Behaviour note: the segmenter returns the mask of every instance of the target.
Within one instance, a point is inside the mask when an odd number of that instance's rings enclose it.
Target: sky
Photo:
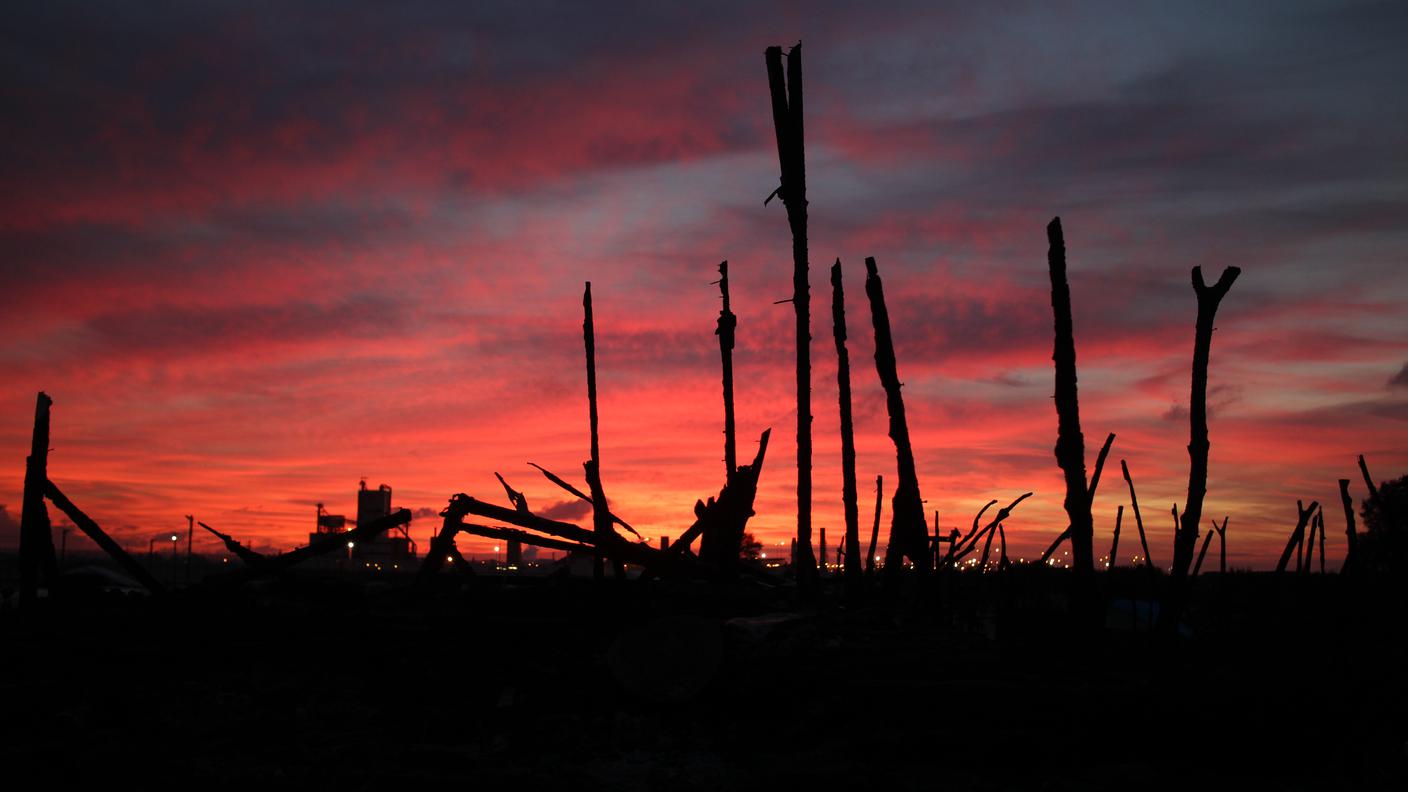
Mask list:
[[[1065,526],[1053,404],[1052,323],[1044,225],[1059,215],[1066,231],[1087,465],[1109,431],[1117,435],[1095,503],[1096,555],[1105,554],[1117,507],[1129,500],[1117,463],[1127,459],[1157,564],[1172,560],[1172,504],[1185,502],[1194,299],[1189,270],[1243,269],[1219,313],[1211,351],[1208,519],[1227,516],[1230,565],[1271,567],[1304,499],[1325,503],[1331,564],[1344,554],[1338,477],[1364,498],[1355,455],[1382,481],[1408,472],[1408,134],[1408,6],[1395,2],[566,3],[518,2],[11,3],[0,29],[0,438],[0,546],[13,546],[36,391],[54,398],[50,475],[76,503],[131,549],[183,526],[188,512],[262,550],[304,543],[318,504],[353,515],[358,481],[391,485],[423,547],[454,492],[503,503],[497,470],[543,514],[589,522],[585,511],[526,464],[534,461],[578,483],[589,448],[580,317],[583,282],[594,284],[603,481],[613,509],[649,537],[677,536],[723,480],[716,265],[728,259],[739,338],[734,357],[740,457],[751,458],[762,430],[774,429],[750,529],[777,553],[796,530],[794,343],[790,234],[783,207],[762,202],[779,182],[763,49],[803,41],[811,266],[815,516],[833,553],[844,528],[828,267],[840,258],[846,284],[863,530],[867,532],[878,474],[892,493],[896,471],[863,287],[865,256],[877,258],[891,316],[923,498],[944,529],[968,526],[979,506],[1035,491],[1006,524],[1013,557],[1033,557]],[[465,553],[489,554],[489,542],[460,541]],[[1138,546],[1124,531],[1120,562]]]

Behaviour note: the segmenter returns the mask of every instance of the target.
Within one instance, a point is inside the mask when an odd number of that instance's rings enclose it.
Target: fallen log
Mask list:
[[[459,505],[463,507],[466,514],[472,514],[517,526],[586,544],[593,544],[596,539],[595,533],[573,524],[553,520],[529,513],[521,513],[515,510],[480,501],[467,495],[459,494],[454,499],[464,498]]]
[[[153,594],[164,594],[166,590],[152,575],[70,500],[64,494],[52,480],[46,480],[43,491],[45,496],[81,530],[119,564],[126,571]]]
[[[344,533],[321,535],[318,540],[312,541],[307,545],[277,556],[268,556],[261,568],[248,570],[260,574],[276,574],[311,558],[326,554],[349,543],[364,543],[370,541],[390,529],[410,522],[412,518],[410,510],[403,508],[358,526]]]

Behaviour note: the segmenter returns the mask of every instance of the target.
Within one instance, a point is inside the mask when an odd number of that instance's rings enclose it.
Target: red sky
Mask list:
[[[791,306],[790,236],[782,207],[761,205],[778,176],[762,55],[765,45],[805,41],[813,305],[815,519],[833,546],[842,531],[835,375],[826,269],[839,256],[847,283],[863,516],[870,514],[874,475],[895,476],[862,285],[864,256],[877,256],[887,291],[924,498],[946,526],[967,524],[983,502],[1037,492],[1007,524],[1015,556],[1036,554],[1062,528],[1044,223],[1062,216],[1070,258],[1082,415],[1090,464],[1107,431],[1118,435],[1095,508],[1101,552],[1125,492],[1117,461],[1128,459],[1158,562],[1171,559],[1172,503],[1184,501],[1189,377],[1195,306],[1188,270],[1244,269],[1221,310],[1212,349],[1210,517],[1230,516],[1229,562],[1269,566],[1294,521],[1296,498],[1326,502],[1332,561],[1343,553],[1337,486],[1363,452],[1380,480],[1408,473],[1408,232],[1408,111],[1400,100],[1405,16],[1397,4],[1275,4],[1265,7],[1015,4],[1000,10],[936,6],[721,5],[704,8],[407,3],[390,10],[347,3],[332,17],[307,4],[68,9],[54,3],[20,7],[3,35],[0,221],[0,453],[13,474],[0,479],[0,545],[12,545],[35,391],[55,398],[51,476],[98,521],[133,548],[184,524],[186,512],[262,547],[288,548],[306,538],[316,501],[350,515],[358,478],[394,486],[396,504],[431,515],[456,491],[501,501],[497,470],[541,509],[573,513],[529,460],[577,480],[588,449],[579,308],[583,281],[595,284],[604,481],[614,509],[649,536],[677,536],[722,478],[715,266],[730,259],[739,346],[735,357],[741,457],[764,428],[774,428],[752,529],[770,543],[786,542],[795,522]],[[426,516],[412,526],[422,543],[438,520]]]

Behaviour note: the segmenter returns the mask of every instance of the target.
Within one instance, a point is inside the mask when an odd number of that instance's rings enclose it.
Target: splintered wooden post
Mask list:
[[[1290,537],[1280,557],[1275,571],[1279,575],[1284,572],[1289,563],[1292,552],[1298,552],[1303,544],[1305,528],[1311,517],[1318,508],[1318,502],[1313,501],[1308,509],[1304,507],[1302,501],[1297,500],[1298,517],[1297,524]]]
[[[824,526],[819,528],[819,567],[821,575],[825,576],[827,572],[827,546]]]
[[[1208,475],[1209,445],[1206,401],[1210,347],[1216,313],[1221,302],[1241,272],[1240,267],[1226,267],[1217,282],[1211,286],[1205,284],[1200,267],[1194,267],[1190,275],[1197,302],[1197,314],[1192,369],[1189,415],[1190,437],[1188,448],[1190,462],[1187,498],[1181,521],[1175,532],[1174,558],[1164,604],[1160,612],[1160,628],[1171,632],[1177,624],[1186,603],[1186,579],[1201,522]]]
[[[1319,541],[1319,554],[1321,554],[1321,575],[1325,575],[1325,509],[1319,510],[1319,524],[1321,524],[1321,541]]]
[[[1152,570],[1153,564],[1149,551],[1147,539],[1142,520],[1133,483],[1125,460],[1121,459],[1122,474],[1127,483],[1131,501],[1131,505],[1135,518],[1145,565]]]
[[[20,600],[21,606],[32,602],[37,598],[38,581],[42,577],[47,585],[52,584],[57,572],[50,520],[44,500],[47,477],[47,458],[50,434],[50,408],[53,402],[43,391],[37,394],[30,455],[27,460],[22,496],[18,560],[20,569]]]
[[[1091,476],[1089,489],[1087,496],[1092,508],[1100,479],[1107,456],[1115,437],[1115,433],[1110,433],[1099,452],[1094,470]],[[1045,564],[1047,560],[1063,542],[1071,537],[1071,527],[1067,526],[1057,537],[1048,548],[1040,559],[1040,563]],[[1092,518],[1092,531],[1093,529],[1093,516]]]
[[[726,259],[719,264],[720,279],[718,283],[723,304],[717,321],[716,332],[718,336],[721,356],[724,411],[725,458],[727,474],[733,474],[737,467],[732,353],[735,345],[736,318],[731,309],[728,279],[728,263]]]
[[[1191,575],[1191,577],[1196,578],[1201,568],[1205,556],[1215,531],[1207,531],[1194,565]]]
[[[1055,455],[1066,481],[1065,509],[1070,523],[1073,573],[1072,578],[1073,599],[1078,608],[1091,608],[1094,602],[1091,576],[1093,572],[1093,522],[1085,469],[1084,446],[1079,414],[1076,363],[1070,290],[1067,278],[1066,254],[1060,217],[1052,219],[1047,228],[1049,248],[1048,254],[1055,336],[1053,359],[1055,366],[1055,403],[1058,416],[1058,434]]]
[[[1338,481],[1346,524],[1346,538],[1347,542],[1346,555],[1342,565],[1341,574],[1349,573],[1357,559],[1357,553],[1356,549],[1357,537],[1352,497],[1349,492],[1350,479],[1339,479]]]
[[[1117,515],[1113,535],[1112,543],[1108,559],[1107,570],[1111,570],[1116,566],[1118,547],[1120,537],[1123,508],[1122,503],[1117,510]]]
[[[767,47],[765,54],[780,169],[780,183],[776,193],[785,207],[791,232],[794,270],[792,300],[795,315],[797,415],[797,485],[798,501],[796,574],[800,585],[807,587],[816,576],[816,563],[811,541],[811,440],[809,329],[809,300],[806,184],[801,47],[799,43],[788,51],[785,77],[780,47]]]
[[[881,520],[883,485],[883,478],[880,474],[876,476],[876,490],[873,525],[867,553],[865,560],[865,572],[868,577],[874,573],[879,529]]]
[[[1217,531],[1219,538],[1220,555],[1219,558],[1219,573],[1225,575],[1226,571],[1226,557],[1225,534],[1227,524],[1230,518],[1229,516],[1224,516],[1223,524]],[[1213,526],[1217,527],[1215,521]]]
[[[831,269],[833,333],[838,359],[837,373],[842,459],[843,491],[843,508],[845,524],[844,542],[846,549],[844,564],[844,574],[847,584],[853,588],[858,584],[862,573],[858,521],[858,489],[856,477],[856,456],[853,427],[850,375],[841,263],[838,258]]]
[[[1316,543],[1317,536],[1322,524],[1322,510],[1317,510],[1311,520],[1309,537],[1306,542],[1304,564],[1297,570],[1301,574],[1308,574],[1311,570],[1315,555]]]
[[[889,418],[889,434],[896,448],[899,481],[892,502],[892,518],[890,542],[887,550],[886,575],[892,578],[903,568],[902,557],[908,557],[922,574],[929,569],[927,533],[913,453],[907,423],[891,332],[891,326],[875,259],[868,256],[865,261],[867,273],[865,286],[870,305],[875,338],[875,360],[877,373],[886,393]]]
[[[525,495],[511,487],[500,473],[495,472],[495,476],[501,484],[511,504],[521,513],[531,513]],[[506,547],[507,552],[506,556],[507,566],[515,569],[521,564],[522,552],[522,543],[515,538],[507,540]]]
[[[601,580],[604,576],[604,562],[602,550],[608,540],[607,535],[611,533],[611,523],[604,495],[601,491],[599,442],[594,333],[591,284],[587,281],[583,297],[584,317],[583,327],[586,361],[590,433],[590,459],[584,466],[593,504],[593,520],[596,538],[596,548],[594,552],[593,573],[594,579]]]
[[[165,589],[157,580],[89,517],[68,499],[52,481],[45,480],[43,494],[83,532],[106,552],[129,574],[155,595],[164,593]]]

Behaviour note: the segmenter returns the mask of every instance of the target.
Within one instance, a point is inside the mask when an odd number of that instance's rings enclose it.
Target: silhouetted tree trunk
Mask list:
[[[1195,335],[1190,402],[1190,440],[1189,444],[1190,468],[1187,498],[1181,522],[1175,534],[1174,559],[1164,605],[1160,612],[1160,628],[1170,632],[1177,624],[1186,603],[1186,577],[1200,525],[1207,483],[1209,448],[1206,399],[1210,347],[1216,313],[1220,303],[1241,272],[1239,267],[1227,267],[1213,286],[1209,287],[1204,282],[1200,267],[1193,267],[1192,282],[1198,305]]]
[[[1131,477],[1127,467],[1126,461],[1121,459],[1122,474],[1127,483],[1130,495],[1132,508],[1135,518],[1145,565],[1152,570],[1153,564],[1149,551],[1146,534],[1142,523],[1142,519],[1138,505],[1137,499]]]
[[[697,502],[695,507],[696,521],[670,547],[670,554],[684,555],[696,537],[703,535],[710,541],[701,543],[699,558],[722,574],[729,575],[737,569],[743,534],[748,520],[752,516],[757,487],[770,437],[770,428],[760,435],[758,450],[752,463],[738,467],[716,498],[710,498],[708,503]]]
[[[1356,561],[1356,552],[1357,537],[1353,507],[1353,500],[1349,493],[1350,479],[1339,479],[1338,481],[1346,523],[1346,532],[1347,546],[1345,559],[1342,565],[1341,574],[1350,573]]]
[[[765,53],[781,176],[777,193],[785,206],[792,235],[794,272],[792,302],[794,306],[797,350],[796,355],[797,427],[798,555],[795,568],[799,585],[807,587],[816,575],[816,562],[811,543],[811,438],[809,332],[809,302],[805,160],[801,43],[788,50],[786,75],[784,79],[781,47],[768,47]]]
[[[974,537],[979,533],[979,525],[982,515],[992,506],[998,502],[994,499],[986,503],[975,515],[969,532],[963,536],[957,543],[951,543],[947,554],[939,563],[945,565],[954,560],[960,548],[966,546],[971,540],[975,542]]]
[[[1120,535],[1123,510],[1123,505],[1120,505],[1117,510],[1117,516],[1113,534],[1112,543],[1108,558],[1107,570],[1111,570],[1115,567],[1117,560],[1117,554]]]
[[[825,576],[827,569],[827,547],[825,535],[825,531],[824,526],[819,529],[819,570],[822,576]]]
[[[854,593],[862,575],[858,521],[858,490],[856,476],[856,457],[853,428],[849,361],[841,264],[838,258],[831,270],[833,333],[838,359],[838,396],[842,453],[843,501],[846,552],[844,566],[844,574],[848,588]]]
[[[1226,526],[1230,518],[1229,516],[1224,516],[1223,524],[1220,528],[1214,519],[1213,526],[1217,533],[1219,538],[1220,555],[1219,560],[1219,573],[1225,575],[1226,571],[1226,559],[1225,534]]]
[[[874,258],[869,256],[866,260],[867,276],[865,285],[870,304],[875,337],[875,358],[877,373],[886,393],[889,418],[889,434],[896,448],[899,485],[892,500],[892,527],[886,562],[886,575],[892,577],[902,569],[902,557],[908,557],[922,574],[929,568],[928,540],[914,459],[907,424],[883,287]]]
[[[865,562],[865,570],[867,576],[873,575],[877,548],[879,528],[881,519],[883,482],[882,476],[877,475],[873,526]]]
[[[50,479],[45,481],[43,494],[83,532],[106,552],[125,570],[153,594],[162,594],[166,589],[143,567],[89,517],[68,499]]]
[[[976,548],[976,543],[987,536],[991,532],[997,530],[1010,515],[1017,505],[1034,494],[1029,492],[1018,497],[1007,506],[999,509],[996,515],[984,528],[961,541],[956,551],[951,550],[952,562],[955,564]],[[973,520],[975,525],[987,507],[986,505]],[[992,501],[989,506],[996,502]]]
[[[18,560],[20,569],[20,582],[19,601],[22,606],[33,602],[37,596],[38,583],[41,577],[50,586],[58,574],[52,538],[52,531],[44,498],[47,480],[47,456],[49,447],[51,398],[41,391],[37,396],[30,454],[27,459],[22,498]]]
[[[1093,521],[1085,471],[1084,446],[1079,417],[1076,364],[1070,291],[1067,279],[1065,246],[1059,218],[1054,218],[1047,227],[1049,247],[1048,259],[1052,292],[1055,334],[1053,358],[1055,365],[1055,402],[1058,415],[1058,437],[1054,452],[1066,482],[1065,508],[1070,522],[1072,548],[1072,597],[1074,609],[1092,616],[1094,603],[1092,584],[1093,564]]]
[[[1303,503],[1297,500],[1298,517],[1297,524],[1290,537],[1280,557],[1275,571],[1278,575],[1284,572],[1289,563],[1292,552],[1301,546],[1303,542],[1305,527],[1312,516],[1318,508],[1318,502],[1313,501],[1308,509],[1304,508]]]
[[[591,284],[587,281],[583,297],[584,317],[583,328],[586,358],[590,432],[590,460],[583,464],[593,506],[593,519],[596,550],[594,554],[593,578],[600,581],[604,576],[604,558],[602,551],[613,534],[611,518],[600,477],[599,429],[598,422],[593,314],[592,307]],[[623,571],[618,567],[618,577]]]
[[[721,293],[722,305],[717,322],[716,332],[718,336],[721,356],[724,411],[725,458],[727,475],[734,473],[737,468],[732,353],[735,343],[736,318],[731,309],[728,281],[728,262],[724,260],[719,264],[720,279],[718,283]]]
[[[1095,497],[1099,482],[1108,453],[1115,438],[1115,434],[1110,432],[1098,455],[1094,471],[1091,477],[1088,495],[1092,510]],[[1041,557],[1040,563],[1045,564],[1047,560],[1063,542],[1071,537],[1071,526],[1068,527],[1056,538]]]

